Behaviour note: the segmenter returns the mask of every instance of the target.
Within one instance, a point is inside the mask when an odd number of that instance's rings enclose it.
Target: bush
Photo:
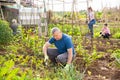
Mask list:
[[[113,38],[120,39],[120,32],[118,32],[114,34],[113,37]]]
[[[120,49],[116,49],[118,50],[115,50],[111,56],[114,58],[115,58],[115,63],[118,68],[120,68]]]
[[[12,30],[11,30],[7,21],[0,20],[0,44],[8,44],[12,39],[13,34],[12,36]]]
[[[100,36],[100,32],[96,32],[95,34],[94,32],[94,37],[96,38]]]

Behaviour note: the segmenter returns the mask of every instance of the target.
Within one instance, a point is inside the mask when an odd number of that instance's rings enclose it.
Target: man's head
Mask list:
[[[59,28],[55,27],[54,28],[53,27],[51,31],[53,36],[56,40],[60,40],[62,37],[62,33]]]

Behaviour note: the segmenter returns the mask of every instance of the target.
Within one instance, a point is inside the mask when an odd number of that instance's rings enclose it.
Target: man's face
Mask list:
[[[55,31],[53,35],[53,36],[56,40],[60,40],[62,37],[62,32],[60,31]]]

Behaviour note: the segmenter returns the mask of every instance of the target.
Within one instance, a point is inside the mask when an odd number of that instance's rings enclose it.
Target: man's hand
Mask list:
[[[46,55],[44,58],[44,62],[46,62],[48,60],[48,56]]]
[[[48,42],[46,42],[43,47],[44,58],[44,62],[46,62],[48,60],[47,49],[51,44]]]
[[[71,64],[65,64],[67,65],[63,68],[67,71],[71,70],[70,69]]]

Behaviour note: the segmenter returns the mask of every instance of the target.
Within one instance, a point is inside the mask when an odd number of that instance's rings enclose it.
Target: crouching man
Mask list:
[[[51,32],[53,37],[52,37],[44,44],[43,49],[44,57],[44,61],[48,60],[49,59],[54,63],[58,63],[58,62],[64,65],[65,65],[65,69],[68,70],[69,70],[70,67],[72,62],[75,57],[75,53],[74,46],[72,41],[71,36],[70,36],[66,34],[62,33],[60,29],[56,27],[55,27],[53,28],[52,28]],[[48,47],[52,44],[54,44],[56,48],[50,48]]]

